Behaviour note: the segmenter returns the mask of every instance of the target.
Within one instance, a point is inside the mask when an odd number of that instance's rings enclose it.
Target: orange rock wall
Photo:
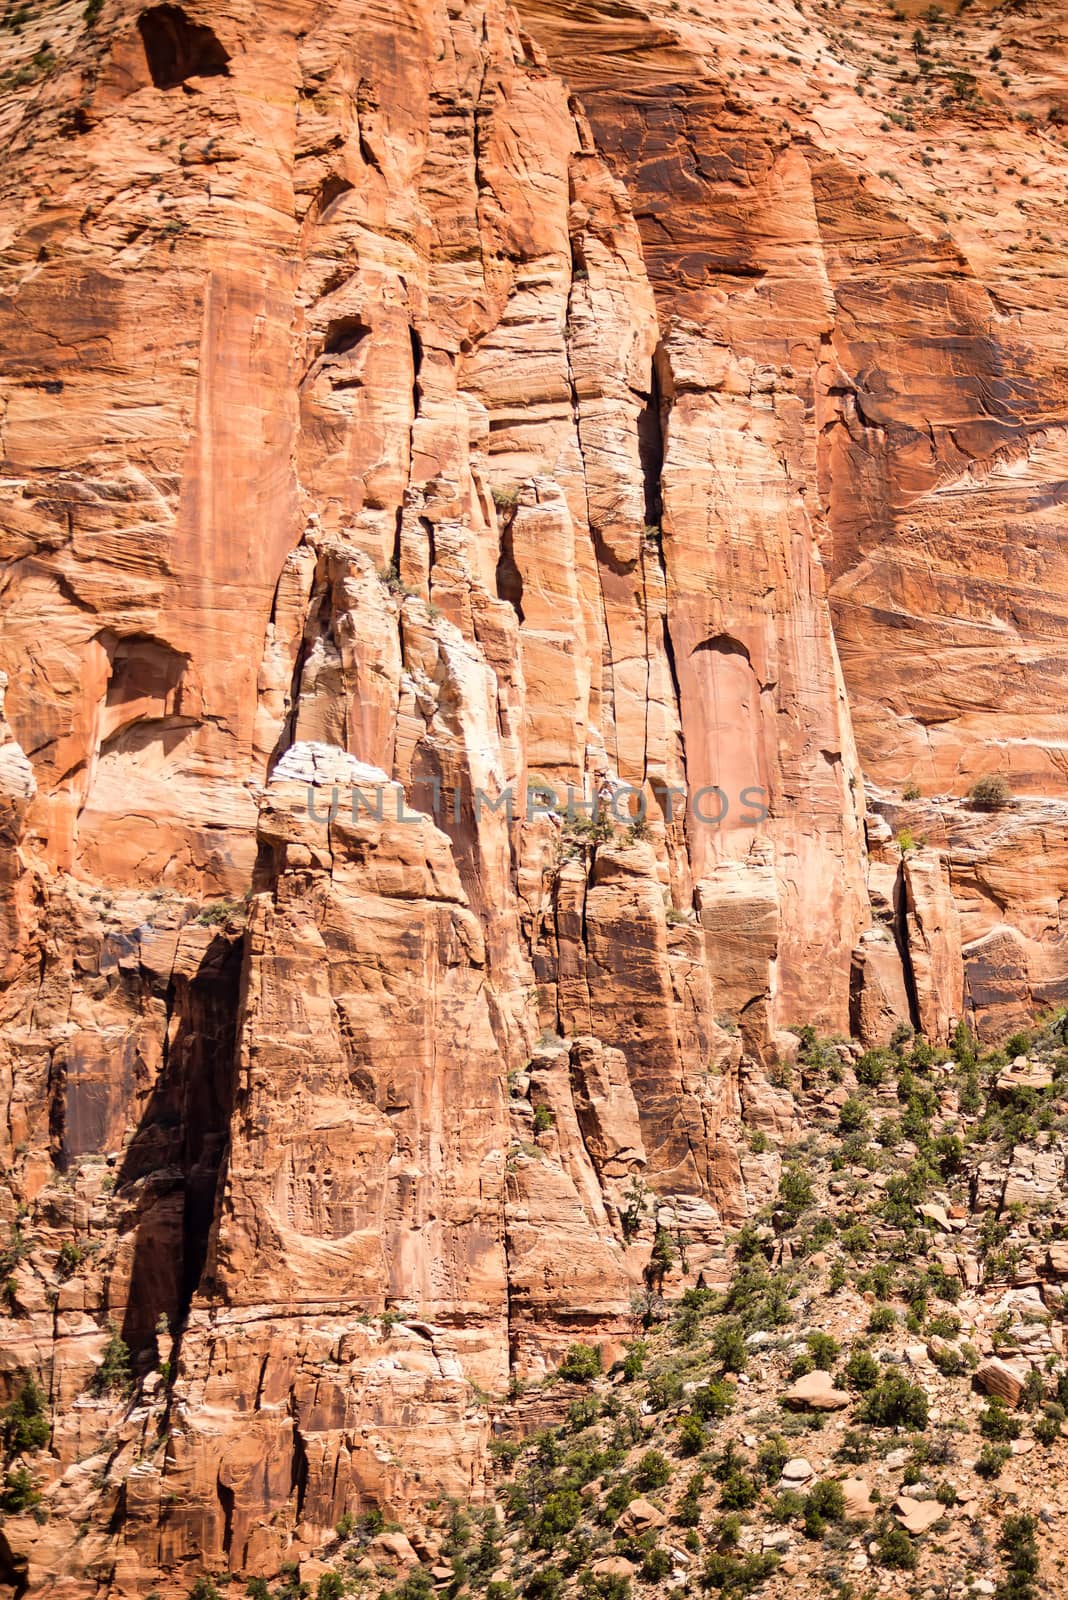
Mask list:
[[[766,1079],[791,1024],[882,1040],[906,1020],[943,1039],[966,1009],[992,1035],[1068,991],[1065,904],[1060,299],[1063,45],[1049,7],[1046,74],[1016,121],[986,52],[1004,24],[981,2],[937,36],[930,101],[887,120],[911,34],[859,0],[840,19],[769,0],[673,8],[476,0],[151,8],[107,0],[95,23],[66,3],[1,36],[0,549],[4,564],[0,729],[0,1216],[19,1236],[0,1365],[6,1395],[34,1370],[52,1403],[46,1523],[9,1518],[0,1565],[64,1596],[181,1591],[202,1567],[271,1574],[351,1512],[485,1492],[491,1397],[542,1375],[573,1338],[619,1339],[660,1227],[684,1243],[688,1280],[718,1281],[725,1232],[774,1192],[777,1157],[744,1155],[743,1126],[794,1129],[793,1102]],[[526,799],[528,783],[645,810],[646,827],[587,829]],[[113,1322],[144,1379],[136,1408],[87,1392]],[[1025,798],[998,819],[961,809],[975,775],[1005,769]],[[981,99],[947,90],[952,53],[972,61]]]

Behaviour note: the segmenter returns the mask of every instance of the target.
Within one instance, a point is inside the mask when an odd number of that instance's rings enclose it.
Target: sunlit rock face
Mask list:
[[[721,1279],[724,1234],[774,1194],[778,1157],[750,1154],[744,1131],[797,1132],[796,1107],[774,1069],[801,1024],[882,1044],[905,1022],[943,1041],[963,1014],[992,1039],[1068,993],[1064,681],[1063,36],[1051,3],[1028,14],[1044,72],[1027,79],[1028,44],[983,0],[931,34],[922,71],[906,24],[861,0],[826,13],[765,0],[577,7],[547,0],[144,7],[107,3],[95,19],[68,5],[0,34],[2,590],[0,750],[0,1218],[20,1235],[0,1344],[1,1400],[37,1373],[49,1399],[52,1438],[35,1466],[51,1517],[10,1516],[0,1539],[0,1579],[67,1599],[185,1585],[202,1568],[272,1575],[351,1513],[487,1492],[492,1407],[513,1380],[539,1380],[577,1337],[618,1349],[659,1227],[684,1245],[666,1286]],[[90,1390],[114,1324],[144,1381],[136,1408]],[[964,803],[975,778],[1002,770],[1017,797],[996,815]]]

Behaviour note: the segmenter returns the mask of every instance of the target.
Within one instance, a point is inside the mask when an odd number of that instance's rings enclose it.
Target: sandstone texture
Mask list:
[[[311,1575],[338,1522],[493,1496],[492,1436],[518,1387],[531,1433],[561,1422],[559,1390],[536,1388],[579,1341],[613,1364],[642,1306],[729,1280],[727,1235],[773,1202],[800,1120],[793,1070],[801,1027],[881,1048],[910,1028],[944,1046],[963,1017],[990,1044],[1068,999],[1063,327],[1066,52],[1058,8],[1033,0],[1026,30],[987,0],[918,27],[919,6],[603,0],[339,0],[333,5],[26,3],[0,19],[0,1225],[0,1407],[41,1385],[49,1436],[28,1452],[45,1515],[14,1514],[0,1533],[0,1582],[19,1595],[183,1597],[204,1571],[273,1579],[294,1560]],[[975,1212],[1050,1200],[1065,1175],[1061,1151],[1022,1142],[971,1178]],[[1044,1093],[1054,1067],[1005,1067],[1000,1094]],[[992,772],[1011,780],[1005,807],[979,812],[967,792]],[[369,1562],[436,1561],[387,1528]]]

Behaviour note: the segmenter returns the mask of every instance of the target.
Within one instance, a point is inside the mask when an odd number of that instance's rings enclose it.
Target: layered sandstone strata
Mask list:
[[[904,1021],[943,1038],[968,1006],[991,1035],[1064,994],[1063,661],[1058,233],[1062,45],[1050,14],[1047,74],[1018,123],[987,53],[999,38],[1016,73],[1025,48],[979,3],[908,62],[910,28],[853,0],[840,23],[790,7],[456,3],[139,7],[108,0],[96,20],[64,3],[3,34],[0,338],[6,717],[0,728],[0,1085],[7,1145],[0,1208],[12,1235],[2,1363],[7,1396],[36,1372],[50,1400],[51,1447],[35,1461],[52,1520],[10,1519],[0,1566],[72,1595],[176,1586],[204,1565],[270,1573],[348,1512],[485,1491],[490,1397],[542,1375],[575,1336],[615,1341],[648,1285],[656,1231],[684,1246],[666,1286],[720,1273],[723,1233],[773,1193],[779,1157],[745,1152],[742,1126],[792,1136],[794,1105],[766,1076],[798,1024],[883,1041]],[[88,1391],[114,1323],[144,1379],[135,1405]],[[1004,765],[1026,795],[1001,817],[978,818],[960,803],[973,776]],[[567,790],[647,817],[592,827],[566,805]],[[910,106],[884,119],[887,98],[908,66]],[[382,817],[351,803],[354,786],[386,796]],[[528,807],[528,783],[562,798]]]

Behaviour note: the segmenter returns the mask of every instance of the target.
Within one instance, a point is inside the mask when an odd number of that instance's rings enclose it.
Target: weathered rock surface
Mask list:
[[[823,1412],[843,1409],[850,1404],[850,1394],[836,1387],[829,1372],[817,1370],[798,1378],[783,1395],[783,1404],[791,1409]]]
[[[780,1158],[746,1141],[798,1132],[792,1095],[768,1082],[791,1024],[886,1041],[903,1021],[943,1040],[967,1007],[990,1037],[1068,994],[1065,744],[1061,205],[1065,156],[1052,113],[1064,46],[1052,20],[1030,125],[1014,123],[988,50],[1021,51],[1010,26],[981,6],[959,19],[977,89],[883,121],[889,16],[847,0],[839,31],[772,5],[754,28],[741,4],[570,7],[538,0],[249,8],[214,0],[191,8],[57,5],[0,32],[0,551],[4,564],[0,729],[0,1218],[11,1236],[0,1402],[36,1373],[48,1394],[52,1434],[38,1470],[50,1519],[17,1523],[31,1593],[140,1595],[213,1567],[270,1575],[320,1544],[340,1516],[487,1491],[490,1398],[546,1373],[577,1337],[615,1349],[635,1295],[654,1288],[657,1230],[679,1248],[666,1287],[720,1281],[724,1232],[772,1197]],[[135,1405],[87,1393],[115,1324],[143,1380]],[[1051,1191],[1064,1169],[1047,1150],[1019,1153],[996,1204]],[[1020,796],[996,817],[962,804],[973,778],[1005,767]],[[912,779],[931,794],[928,842],[902,843],[896,795]],[[607,828],[583,822],[594,796],[611,809]],[[896,803],[867,811],[865,778]]]

